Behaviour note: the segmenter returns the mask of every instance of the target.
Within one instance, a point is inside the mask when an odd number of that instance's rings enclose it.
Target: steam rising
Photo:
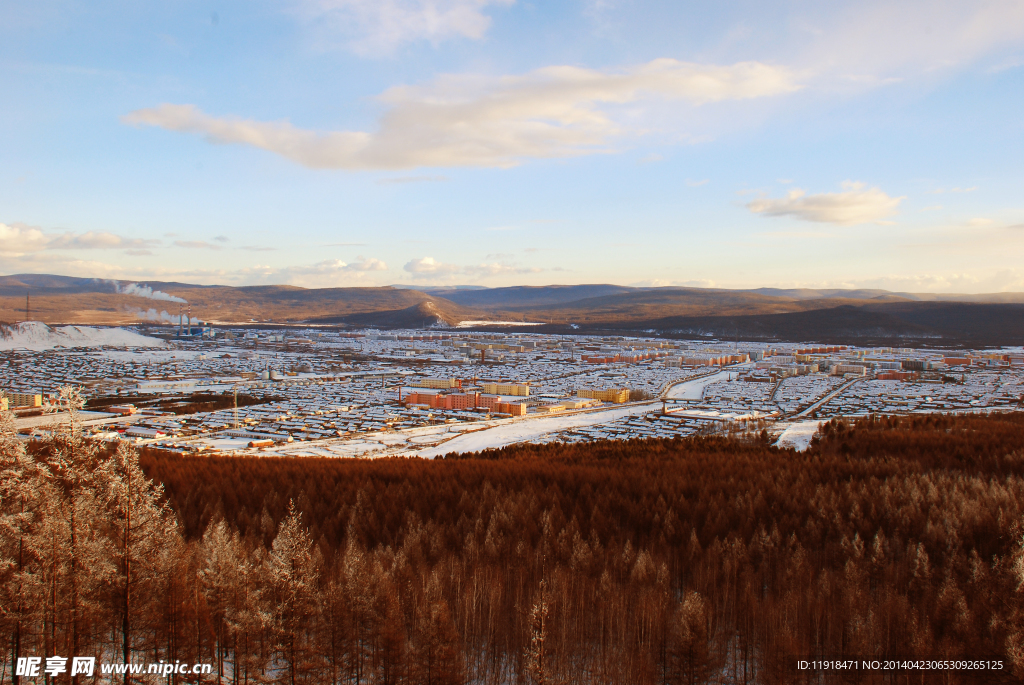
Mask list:
[[[114,281],[115,291],[121,294],[132,295],[149,299],[181,303],[187,303],[185,299],[170,295],[161,291],[157,291],[148,286],[132,283],[122,286],[120,282]]]
[[[172,315],[165,310],[158,312],[154,307],[147,310],[135,309],[134,313],[137,318],[152,321],[157,321],[168,322],[177,325],[182,323],[186,320],[184,316]],[[165,293],[158,293],[162,295]]]

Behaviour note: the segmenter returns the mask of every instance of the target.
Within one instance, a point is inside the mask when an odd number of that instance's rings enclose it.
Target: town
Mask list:
[[[781,446],[806,447],[821,420],[881,413],[1000,411],[1019,408],[1024,394],[1024,349],[957,350],[721,341],[686,341],[621,336],[543,335],[512,328],[506,333],[441,330],[394,331],[315,329],[198,328],[178,334],[166,327],[152,326],[134,330],[75,327],[53,328],[31,321],[15,326],[2,341],[5,364],[0,369],[3,409],[14,410],[20,436],[40,436],[67,415],[56,402],[61,386],[76,386],[86,403],[78,415],[84,430],[101,441],[125,439],[176,452],[324,456],[442,455],[454,452],[473,452],[515,443],[686,436],[724,432],[768,430]]]

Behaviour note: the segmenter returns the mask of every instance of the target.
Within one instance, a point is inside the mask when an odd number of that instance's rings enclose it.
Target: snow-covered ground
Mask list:
[[[25,322],[11,327],[9,336],[0,337],[0,351],[23,350],[42,351],[56,348],[97,347],[107,346],[122,347],[166,347],[164,341],[120,328],[98,328],[82,326],[65,326],[52,328],[40,322]]]
[[[552,433],[574,428],[604,424],[629,416],[647,413],[656,409],[660,410],[660,403],[644,403],[599,411],[540,418],[521,419],[482,430],[465,433],[439,445],[415,452],[418,457],[434,457],[450,453],[468,453],[524,442]]]
[[[671,387],[665,396],[674,399],[700,400],[705,387],[717,381],[726,380],[733,373],[725,370],[711,375],[688,381],[677,384]]]
[[[456,328],[465,328],[483,326],[535,326],[542,325],[543,322],[504,321],[462,320],[456,326]]]
[[[807,449],[821,422],[817,421],[801,421],[788,425],[778,438],[777,446],[781,448],[792,448],[798,451],[803,451]]]

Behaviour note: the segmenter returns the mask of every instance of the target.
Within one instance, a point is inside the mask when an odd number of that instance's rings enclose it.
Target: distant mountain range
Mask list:
[[[140,283],[36,274],[0,276],[0,321],[24,320],[26,295],[30,295],[30,318],[48,323],[122,324],[147,320],[168,323],[191,305],[192,317],[216,322],[332,325],[357,327],[414,328],[436,325],[453,327],[463,321],[502,322],[542,322],[530,331],[626,334],[641,331],[674,337],[761,340],[798,340],[927,343],[937,345],[1024,345],[1024,293],[954,294],[904,293],[863,289],[761,289],[644,288],[610,285],[416,288],[400,287],[306,289],[292,286],[203,286],[185,283],[149,281]]]

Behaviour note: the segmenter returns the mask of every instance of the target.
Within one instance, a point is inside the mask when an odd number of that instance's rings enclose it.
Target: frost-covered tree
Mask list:
[[[0,415],[0,627],[3,635],[10,636],[10,643],[3,646],[5,654],[9,648],[10,663],[14,665],[33,643],[41,624],[39,608],[43,606],[45,586],[42,575],[43,561],[40,546],[46,521],[45,510],[53,495],[45,467],[27,455],[23,443],[15,437],[13,415],[3,411]],[[13,683],[18,684],[21,678],[14,674]],[[7,661],[6,654],[0,659]]]
[[[1014,672],[1020,677],[1024,677],[1024,602],[1021,601],[1020,596],[1024,591],[1024,535],[1020,536],[1018,546],[1012,561],[1012,570],[1018,595],[1015,602],[1014,610],[1011,616],[1011,627],[1006,640],[1007,654],[1013,665]]]
[[[533,682],[537,685],[548,685],[554,681],[551,674],[548,643],[549,635],[549,628],[548,624],[550,611],[551,600],[547,587],[546,581],[542,580],[535,600],[532,606],[529,619],[530,642],[525,655],[526,670]]]
[[[218,657],[218,674],[223,674],[224,670],[220,655],[226,652],[233,655],[232,673],[235,683],[246,683],[265,667],[258,648],[259,636],[273,618],[265,602],[266,593],[262,576],[263,548],[253,549],[242,540],[238,533],[221,520],[209,526],[202,540],[200,552],[201,557],[200,580],[205,603],[210,613]]]
[[[56,417],[48,438],[40,445],[39,458],[47,467],[52,494],[47,503],[47,548],[49,552],[46,567],[49,571],[54,620],[64,626],[66,631],[65,647],[68,652],[79,654],[91,642],[88,616],[96,613],[103,578],[111,572],[108,546],[101,534],[103,515],[95,472],[99,462],[97,446],[83,437],[79,411],[84,403],[77,387],[66,386],[61,388],[57,399],[48,406],[48,411],[56,412]]]
[[[145,629],[151,628],[150,621],[159,598],[156,593],[161,575],[161,563],[166,561],[165,550],[177,543],[179,534],[173,513],[162,499],[162,486],[155,485],[140,468],[135,447],[123,441],[111,457],[102,463],[98,471],[104,497],[106,533],[114,569],[107,581],[109,615],[116,617],[116,628],[120,635],[120,651],[124,663],[129,663],[136,642]],[[126,673],[125,684],[130,681]]]
[[[314,652],[313,648],[319,604],[318,584],[322,565],[322,559],[307,529],[302,526],[301,516],[295,507],[294,502],[290,502],[287,517],[282,521],[266,561],[267,578],[272,589],[276,607],[274,622],[279,652],[288,669],[286,682],[292,685],[304,679],[313,666]]]
[[[715,662],[712,638],[709,628],[709,611],[706,601],[698,592],[690,591],[685,594],[676,611],[672,627],[674,642],[671,655],[676,682],[688,685],[707,682],[714,669]]]

